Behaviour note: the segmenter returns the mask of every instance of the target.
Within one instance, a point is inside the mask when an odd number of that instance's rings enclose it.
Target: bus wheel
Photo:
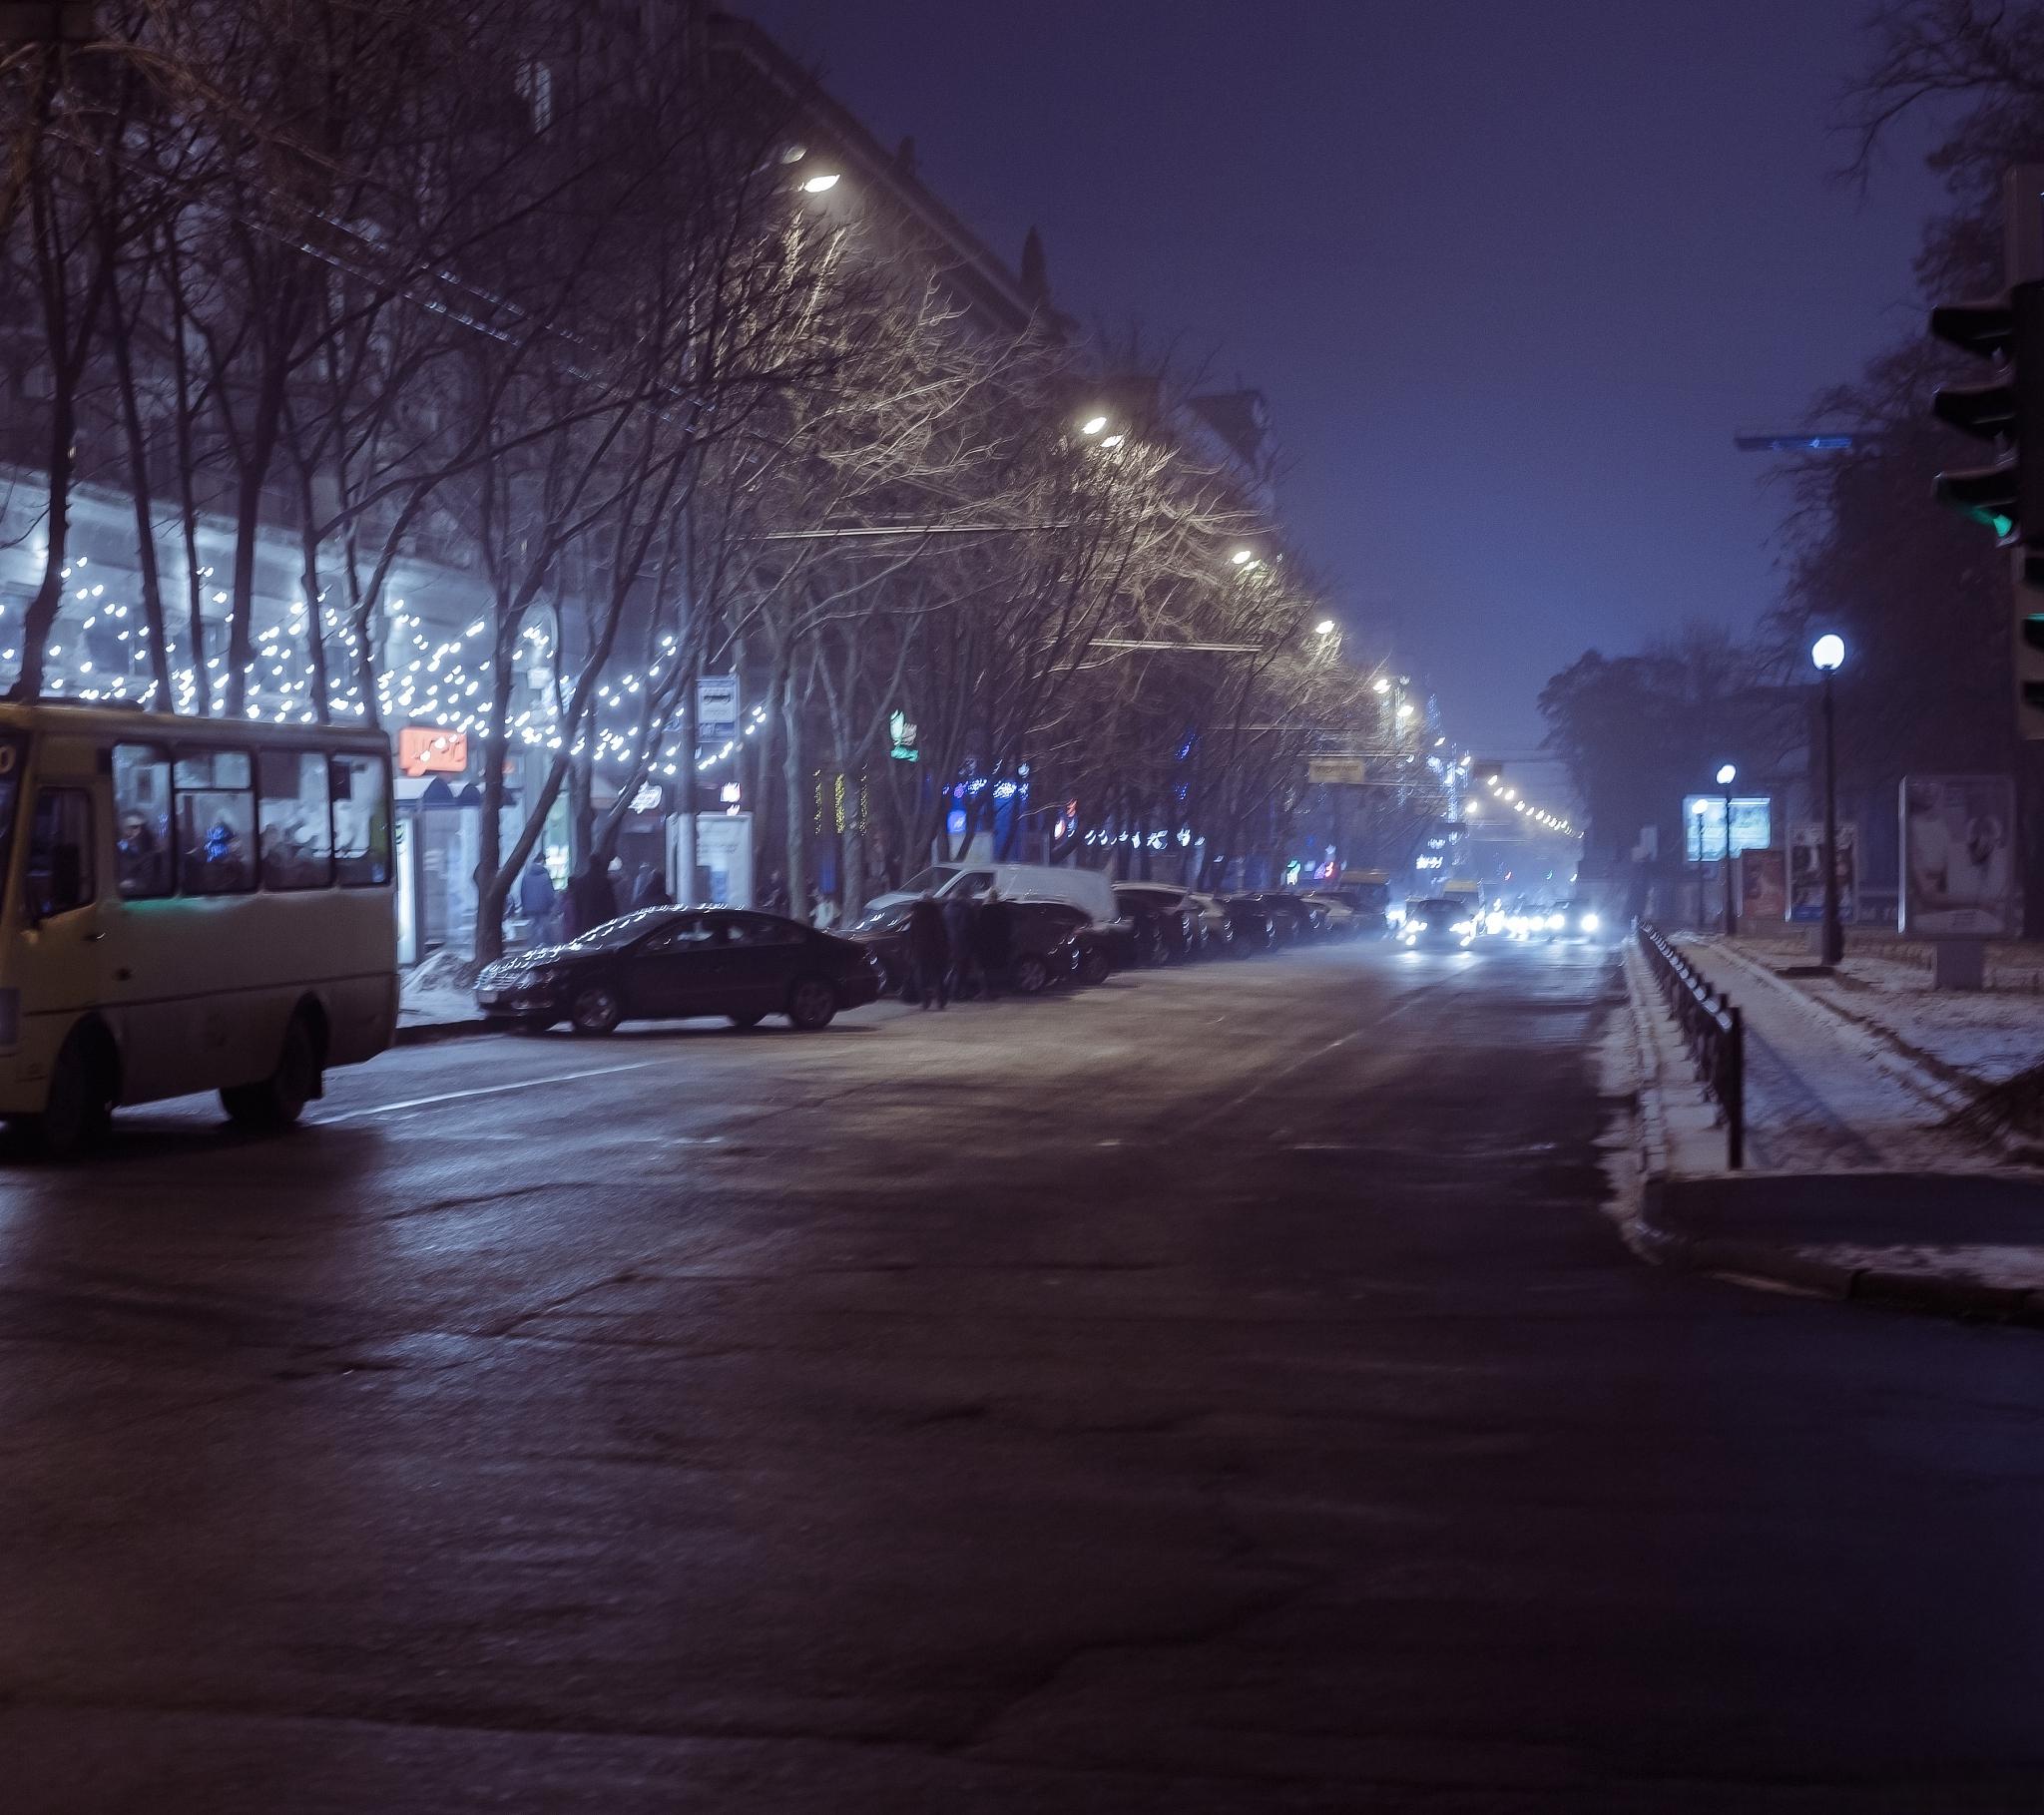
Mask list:
[[[224,1088],[219,1095],[231,1121],[250,1128],[280,1129],[297,1123],[307,1102],[317,1095],[320,1081],[317,1048],[301,1014],[288,1023],[276,1068],[268,1078],[255,1083]]]
[[[103,1141],[110,1126],[113,1095],[112,1071],[102,1040],[83,1029],[73,1031],[60,1052],[52,1072],[45,1110],[32,1123],[37,1145],[50,1157],[64,1159],[86,1152]]]

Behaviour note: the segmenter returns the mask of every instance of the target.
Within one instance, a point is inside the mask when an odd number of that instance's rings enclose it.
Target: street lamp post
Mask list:
[[[1823,872],[1823,901],[1819,956],[1825,967],[1837,966],[1843,956],[1837,880],[1833,674],[1841,667],[1845,651],[1842,639],[1833,633],[1819,637],[1811,647],[1811,662],[1821,675],[1821,709],[1823,736],[1824,798],[1822,854]]]
[[[1737,934],[1737,913],[1733,856],[1732,789],[1737,773],[1735,765],[1726,762],[1718,769],[1716,779],[1724,791],[1725,813],[1724,856],[1724,882],[1725,894],[1723,924],[1725,934],[1729,937]]]
[[[1699,800],[1695,803],[1696,903],[1694,923],[1700,931],[1704,928],[1706,919],[1706,865],[1705,832],[1707,809],[1703,801]]]

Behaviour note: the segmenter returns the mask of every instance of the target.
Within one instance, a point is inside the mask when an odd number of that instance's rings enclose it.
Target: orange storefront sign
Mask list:
[[[468,765],[466,733],[427,726],[410,726],[399,729],[398,766],[406,776],[416,777],[431,773],[464,773]]]

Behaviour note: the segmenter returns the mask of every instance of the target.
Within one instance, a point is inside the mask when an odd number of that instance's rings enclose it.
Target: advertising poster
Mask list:
[[[2012,836],[2015,822],[2013,780],[2007,775],[1906,776],[1900,789],[1902,898],[1901,931],[1908,937],[1928,939],[1982,939],[2012,937],[2016,921]]]
[[[1787,918],[1788,897],[1786,852],[1778,849],[1758,849],[1742,852],[1736,861],[1741,884],[1741,917],[1753,926]]]
[[[1788,851],[1788,920],[1799,923],[1821,923],[1823,915],[1822,847],[1823,829],[1820,823],[1792,826]],[[1836,859],[1839,920],[1851,924],[1856,915],[1856,828],[1851,822],[1840,822],[1836,829]]]

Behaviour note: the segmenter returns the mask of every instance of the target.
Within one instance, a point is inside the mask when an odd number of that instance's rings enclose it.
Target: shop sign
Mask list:
[[[405,726],[398,732],[398,765],[401,772],[413,779],[428,774],[463,774],[469,765],[466,733],[430,726]]]
[[[739,681],[737,675],[712,676],[705,675],[698,678],[696,741],[699,747],[706,750],[738,737],[740,700]]]

